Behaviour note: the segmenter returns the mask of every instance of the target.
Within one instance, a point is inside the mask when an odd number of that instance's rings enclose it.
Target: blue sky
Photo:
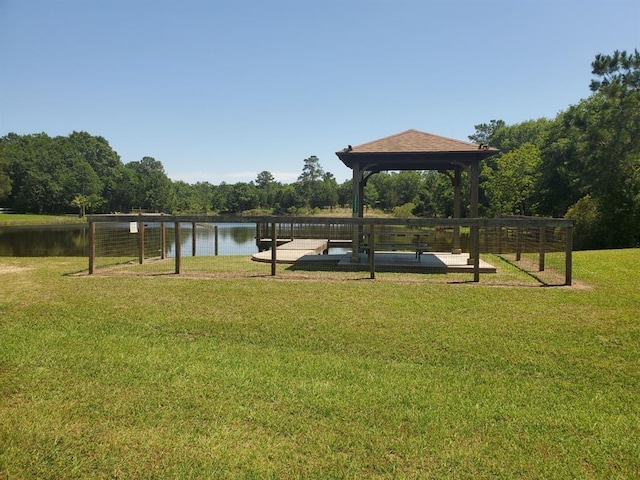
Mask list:
[[[293,182],[302,171],[304,158],[317,155],[323,168],[342,182],[352,175],[333,152],[412,128],[465,141],[477,124],[500,118],[510,124],[541,117],[551,117],[590,94],[591,62],[596,54],[640,48],[640,2],[636,0],[291,0],[248,1],[242,0],[0,0],[0,135],[45,132],[52,136],[84,131],[106,138],[125,164],[149,155],[162,163],[173,180],[237,183],[254,180],[259,172],[269,170],[280,182]]]

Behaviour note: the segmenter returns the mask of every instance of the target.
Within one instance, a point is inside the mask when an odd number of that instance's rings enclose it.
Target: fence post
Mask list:
[[[95,265],[95,250],[96,252],[95,243],[95,239],[96,231],[95,222],[89,222],[89,274],[93,274]]]
[[[539,229],[539,271],[545,271],[545,261],[546,239],[546,235],[545,226],[541,226]]]
[[[565,257],[565,285],[570,286],[572,285],[572,248],[573,230],[573,226],[568,226],[566,229]]]
[[[180,222],[176,220],[174,229],[175,231],[175,273],[180,275],[181,271],[181,237]]]
[[[160,241],[161,245],[161,259],[165,260],[166,256],[166,226],[165,221],[161,222],[161,237]]]
[[[480,278],[479,262],[480,252],[480,237],[479,226],[476,225],[471,227],[472,237],[472,241],[474,245],[473,250],[475,252],[473,260],[474,282],[479,282]]]
[[[276,276],[277,249],[276,222],[272,222],[271,225],[271,276]]]
[[[145,234],[144,230],[145,228],[144,221],[140,221],[139,224],[138,232],[139,250],[139,264],[143,264],[144,263],[145,253]]]
[[[192,256],[196,256],[196,222],[192,222]]]
[[[214,255],[217,256],[218,256],[219,252],[218,241],[218,225],[214,225]]]
[[[372,222],[369,229],[369,242],[368,240],[369,248],[369,255],[370,277],[371,279],[375,279],[375,226]]]
[[[516,230],[516,253],[515,258],[516,262],[521,260],[522,241],[521,236],[522,238],[522,234],[521,227],[517,225]]]

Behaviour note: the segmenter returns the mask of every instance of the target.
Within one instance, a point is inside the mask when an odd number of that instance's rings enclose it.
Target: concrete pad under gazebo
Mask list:
[[[471,183],[470,202],[471,208],[470,213],[473,218],[478,218],[478,201],[480,162],[500,151],[485,145],[462,141],[410,129],[406,131],[353,147],[349,146],[336,154],[345,165],[353,170],[352,217],[364,217],[363,194],[365,185],[371,175],[383,171],[416,170],[414,171],[433,170],[447,173],[451,176],[454,188],[454,218],[461,218],[461,173],[466,170],[469,174]],[[362,238],[362,232],[354,229],[352,248],[352,261],[359,264]],[[459,249],[459,230],[454,232],[454,250]],[[471,252],[472,257],[477,253]]]

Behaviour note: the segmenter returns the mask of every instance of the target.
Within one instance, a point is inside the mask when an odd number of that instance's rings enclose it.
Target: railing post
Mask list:
[[[369,256],[370,278],[375,280],[375,224],[371,223],[369,227],[369,242],[368,240],[369,248]]]
[[[472,237],[472,241],[474,244],[473,250],[474,252],[473,264],[474,278],[474,282],[479,282],[480,278],[479,260],[480,254],[480,241],[479,226],[476,225],[471,227]]]
[[[176,220],[174,229],[175,231],[175,273],[180,275],[181,271],[181,237],[180,222]]]
[[[144,221],[140,221],[138,226],[139,258],[139,264],[143,264],[145,256],[145,233],[144,229],[145,229]]]
[[[192,222],[192,256],[196,256],[196,222]]]
[[[95,222],[89,222],[89,274],[94,274],[95,262],[96,243],[95,241],[96,231]]]
[[[161,237],[160,241],[161,245],[161,259],[165,260],[166,256],[166,224],[163,220],[163,222],[161,222]]]
[[[566,229],[565,255],[565,285],[570,286],[572,285],[572,256],[573,230],[573,226],[568,226]]]
[[[214,255],[217,256],[218,256],[219,252],[218,241],[219,238],[218,233],[218,225],[214,225]]]
[[[276,275],[277,251],[277,244],[276,223],[272,221],[271,226],[271,277]]]
[[[545,262],[546,240],[546,235],[545,226],[541,226],[539,229],[539,271],[545,271]]]

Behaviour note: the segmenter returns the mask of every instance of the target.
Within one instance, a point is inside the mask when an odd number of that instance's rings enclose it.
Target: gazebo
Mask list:
[[[353,170],[352,217],[363,217],[364,209],[362,201],[364,186],[371,175],[383,171],[420,170],[436,170],[447,174],[451,177],[454,188],[454,218],[461,218],[461,171],[467,171],[470,177],[471,187],[470,194],[471,218],[478,217],[478,198],[480,162],[500,151],[487,145],[461,141],[411,129],[403,132],[353,147],[349,146],[336,154],[344,164]],[[359,246],[361,235],[354,231],[353,246],[353,259],[359,258]],[[454,248],[459,247],[457,231],[454,237]]]

